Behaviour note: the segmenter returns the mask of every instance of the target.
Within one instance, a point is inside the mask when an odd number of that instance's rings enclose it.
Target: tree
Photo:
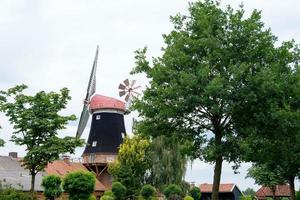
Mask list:
[[[42,185],[44,188],[45,189],[44,194],[46,198],[50,200],[54,200],[60,196],[62,192],[61,183],[62,182],[60,177],[55,175],[50,175],[43,177],[42,181]]]
[[[234,10],[229,6],[224,11],[220,8],[219,3],[209,0],[203,2],[199,1],[189,4],[189,16],[177,15],[171,18],[175,28],[169,33],[164,35],[165,45],[162,49],[163,55],[152,60],[152,64],[147,60],[146,48],[136,51],[136,66],[131,73],[145,73],[150,82],[141,99],[135,102],[133,106],[143,118],[137,127],[138,131],[154,137],[158,135],[175,135],[183,140],[189,140],[193,145],[189,153],[195,158],[199,158],[207,162],[214,163],[214,173],[212,199],[217,200],[223,160],[239,164],[243,153],[240,149],[241,134],[244,130],[235,127],[239,111],[247,112],[247,109],[239,110],[239,105],[244,104],[245,98],[251,98],[251,90],[245,93],[244,87],[250,88],[251,83],[259,82],[262,78],[267,79],[265,71],[273,71],[273,67],[291,61],[290,57],[282,51],[291,49],[285,45],[275,47],[276,38],[269,29],[265,29],[259,11],[254,10],[249,17],[245,17],[242,5],[238,10]],[[248,107],[256,111],[256,104],[249,101]],[[245,124],[252,118],[241,118]],[[266,111],[270,107],[260,108]]]
[[[243,101],[239,104],[235,103],[234,125],[236,130],[243,139],[241,143],[245,153],[244,157],[246,161],[254,163],[256,165],[266,167],[270,171],[281,176],[282,179],[289,183],[291,192],[291,199],[295,199],[294,179],[300,174],[300,122],[300,87],[300,72],[299,68],[300,54],[299,46],[293,41],[283,42],[282,45],[272,52],[277,58],[277,63],[274,63],[267,68],[262,68],[259,74],[255,76],[245,76],[241,88],[240,93],[233,98],[233,101]]]
[[[57,159],[58,159],[60,154],[70,152],[72,154],[77,146],[83,145],[83,141],[76,138],[70,137],[61,138],[57,137],[59,130],[64,129],[68,121],[77,119],[74,115],[67,116],[63,116],[58,113],[65,108],[68,101],[71,97],[69,95],[69,90],[66,88],[61,89],[59,93],[52,92],[48,93],[43,91],[39,92],[33,96],[25,95],[22,91],[28,87],[25,85],[18,85],[18,86],[11,88],[6,91],[1,91],[2,101],[0,105],[0,111],[4,112],[13,126],[14,130],[11,140],[17,144],[26,147],[26,155],[22,160],[22,164],[29,170],[31,177],[31,187],[32,199],[33,197],[36,174],[44,169],[48,163]]]
[[[118,182],[113,182],[112,187],[112,193],[113,193],[116,200],[118,200],[125,199],[126,195],[126,188],[122,183]]]
[[[270,169],[266,166],[253,165],[248,171],[248,172],[247,176],[253,178],[255,181],[255,183],[260,185],[268,187],[271,189],[273,197],[273,199],[275,199],[276,185],[284,183],[284,180],[280,174],[280,172],[273,169]]]
[[[184,197],[184,200],[193,200],[195,199],[191,196],[188,195]]]
[[[145,200],[151,200],[154,196],[155,198],[155,193],[156,191],[154,187],[148,184],[147,184],[143,186],[140,192],[140,194],[143,198]]]
[[[63,188],[68,194],[69,192],[69,199],[72,200],[77,200],[88,199],[94,191],[96,180],[96,178],[94,174],[90,172],[82,171],[76,171],[70,173],[66,175],[63,181]]]
[[[256,193],[253,188],[248,188],[250,187],[246,188],[247,189],[243,191],[243,194],[246,195],[255,196],[255,192]]]
[[[201,192],[199,188],[197,187],[193,187],[189,192],[190,196],[193,197],[194,200],[200,200],[201,196]]]
[[[120,146],[117,159],[114,163],[110,164],[108,169],[110,173],[113,177],[115,181],[118,181],[124,185],[126,185],[127,191],[127,196],[132,197],[137,196],[143,184],[146,183],[147,175],[147,171],[150,167],[149,155],[147,155],[150,145],[150,141],[146,139],[141,138],[138,136],[131,137],[133,138],[126,137],[123,142]]]
[[[183,152],[184,146],[177,141],[176,142],[176,138],[167,138],[163,135],[153,139],[150,145],[149,154],[151,164],[151,168],[150,182],[158,189],[162,190],[163,186],[173,183],[179,185],[184,186],[184,180],[186,169],[187,159]]]

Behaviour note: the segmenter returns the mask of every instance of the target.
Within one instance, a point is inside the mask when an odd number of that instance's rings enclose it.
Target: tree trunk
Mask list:
[[[34,193],[35,179],[36,174],[35,173],[31,173],[31,190],[30,188],[31,198],[33,200],[34,198]]]
[[[295,190],[294,181],[295,177],[290,177],[289,180],[290,193],[291,197],[290,199],[293,200],[297,199],[295,197]]]
[[[218,148],[222,145],[221,144],[222,135],[220,131],[216,130],[215,135],[215,144],[217,149],[216,154],[217,152],[216,158],[214,170],[213,188],[212,189],[212,200],[218,200],[219,198],[219,188],[221,176],[222,166],[223,158],[221,153]]]
[[[270,188],[272,192],[272,199],[275,200],[275,197],[276,193],[275,195],[276,191],[276,184],[275,186],[271,186],[271,188]]]

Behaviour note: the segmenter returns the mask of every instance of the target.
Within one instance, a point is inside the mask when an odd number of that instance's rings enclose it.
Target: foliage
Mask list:
[[[19,85],[4,91],[0,91],[3,100],[0,105],[0,111],[3,111],[13,125],[14,131],[11,140],[15,142],[18,145],[25,146],[27,152],[25,156],[22,160],[23,165],[29,170],[32,177],[31,188],[32,194],[34,190],[35,175],[46,167],[48,163],[59,158],[59,154],[70,152],[72,154],[77,146],[83,145],[83,141],[76,138],[70,137],[61,138],[57,137],[58,131],[65,128],[68,122],[68,121],[77,119],[74,115],[67,116],[63,116],[58,113],[65,108],[67,103],[71,98],[69,95],[69,90],[66,88],[61,89],[59,93],[51,92],[47,93],[43,91],[39,92],[32,96],[23,94],[23,90],[28,87],[25,85]]]
[[[155,189],[154,187],[148,184],[147,184],[143,186],[140,192],[140,195],[144,198],[142,199],[148,200],[152,199],[155,195],[156,190]]]
[[[113,177],[115,181],[118,181],[127,187],[127,196],[134,196],[138,194],[142,186],[146,181],[146,175],[147,177],[146,171],[150,168],[150,164],[149,157],[147,154],[147,152],[150,146],[150,141],[146,139],[141,138],[135,135],[133,138],[126,137],[123,142],[120,146],[117,160],[114,163],[110,164],[108,169],[110,173]]]
[[[44,194],[47,199],[53,200],[61,195],[62,191],[61,184],[62,181],[60,177],[55,175],[50,175],[43,177],[41,186],[42,185],[44,188]]]
[[[284,181],[280,175],[279,171],[277,174],[274,170],[271,170],[265,166],[253,165],[248,171],[248,172],[247,176],[252,178],[254,179],[256,184],[269,187],[270,188],[271,188],[279,184],[282,184]]]
[[[253,188],[249,188],[249,186],[247,189],[243,191],[243,194],[246,195],[254,196],[256,192],[255,192]]]
[[[8,188],[6,189],[1,189],[0,192],[0,199],[3,200],[30,200],[32,199],[30,195],[21,191],[16,190],[12,188]],[[34,199],[36,199],[35,197]]]
[[[254,199],[252,195],[245,195],[241,196],[241,199],[239,200],[253,200]]]
[[[104,195],[99,199],[102,200],[114,200],[114,197],[113,197],[109,195]]]
[[[192,187],[189,192],[189,194],[192,198],[193,197],[194,200],[200,200],[201,196],[201,192],[199,188],[197,187]]]
[[[96,197],[94,195],[90,195],[88,199],[89,200],[96,200]]]
[[[106,190],[103,195],[104,197],[104,195],[114,197],[114,195],[112,191],[110,190]]]
[[[296,196],[295,194],[296,200],[300,200],[300,187],[297,192],[296,190]]]
[[[151,165],[150,179],[149,181],[157,188],[161,190],[164,186],[172,183],[180,185],[184,185],[184,178],[186,170],[187,158],[182,152],[185,146],[181,144],[173,138],[167,138],[163,135],[153,139],[150,145],[149,154]]]
[[[93,192],[94,190],[96,179],[94,174],[90,172],[82,171],[76,171],[68,174],[64,177],[63,184],[63,188],[65,192],[69,193],[69,199],[71,200],[75,200],[88,199]]]
[[[191,196],[188,195],[184,197],[184,200],[193,200],[195,199]]]
[[[172,198],[177,198],[177,195],[180,196],[182,195],[182,190],[178,185],[174,184],[171,184],[167,186],[163,191],[163,193],[168,200],[171,198],[174,199]]]
[[[116,200],[118,200],[125,199],[126,193],[126,188],[122,183],[118,182],[113,182],[112,187],[112,191]]]

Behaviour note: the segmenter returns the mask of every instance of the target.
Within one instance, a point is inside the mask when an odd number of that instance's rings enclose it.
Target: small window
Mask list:
[[[125,138],[125,133],[121,132],[122,139],[123,138]]]
[[[92,143],[92,147],[96,147],[97,143],[97,141],[93,141]]]
[[[100,120],[101,119],[101,115],[96,115],[96,120]]]

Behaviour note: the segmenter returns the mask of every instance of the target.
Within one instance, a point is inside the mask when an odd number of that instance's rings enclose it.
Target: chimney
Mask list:
[[[18,157],[18,153],[16,152],[9,152],[9,157],[12,158],[17,159]]]
[[[68,164],[70,163],[70,156],[66,155],[63,155],[62,158],[63,161]]]

